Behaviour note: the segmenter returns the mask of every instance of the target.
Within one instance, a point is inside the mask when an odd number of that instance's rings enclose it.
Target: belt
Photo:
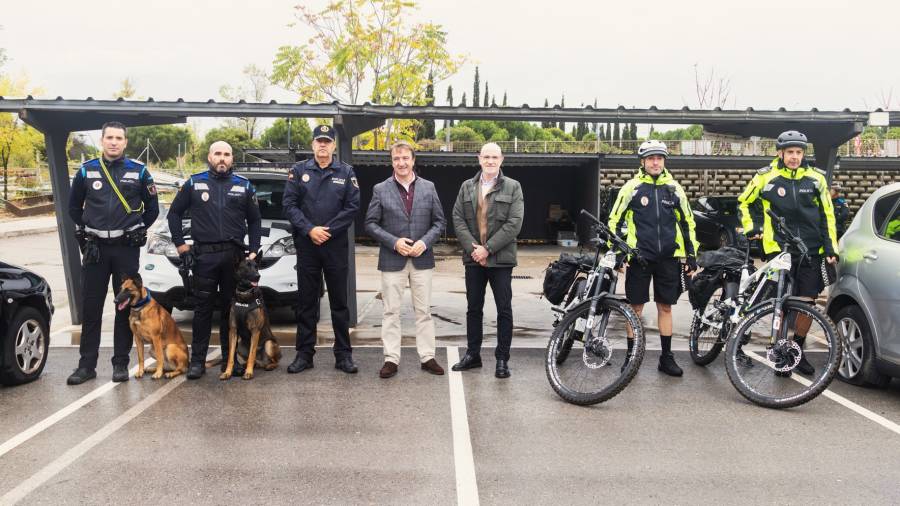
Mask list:
[[[124,230],[100,230],[85,226],[84,228],[85,232],[91,233],[97,237],[103,239],[111,239],[123,237],[125,233],[143,227],[143,224],[139,224]]]
[[[194,249],[199,253],[213,253],[232,250],[237,249],[237,245],[231,241],[225,241],[227,242],[206,243],[194,244]]]

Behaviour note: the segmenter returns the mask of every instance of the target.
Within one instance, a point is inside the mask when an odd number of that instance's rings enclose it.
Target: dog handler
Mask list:
[[[233,155],[231,146],[222,140],[210,145],[208,156],[208,170],[191,176],[180,189],[171,205],[167,218],[173,241],[182,260],[190,266],[194,275],[194,291],[198,300],[192,324],[191,358],[187,379],[199,379],[205,372],[205,362],[210,338],[212,314],[216,301],[221,311],[220,336],[223,357],[227,357],[229,325],[228,321],[229,303],[234,290],[234,260],[243,254],[242,247],[244,236],[249,234],[249,258],[254,259],[261,243],[261,218],[255,189],[248,179],[232,173]],[[182,217],[186,210],[190,210],[192,246],[187,245],[183,236]],[[223,359],[222,372],[227,367]],[[234,371],[241,376],[244,371]]]
[[[103,308],[111,274],[113,278],[114,290],[118,291],[121,283],[120,274],[136,274],[139,266],[139,249],[146,241],[146,228],[157,219],[159,212],[155,183],[144,165],[124,157],[127,140],[125,124],[109,121],[101,129],[102,156],[84,163],[73,179],[69,203],[69,213],[76,226],[75,234],[83,254],[82,273],[84,286],[82,335],[78,368],[67,379],[68,385],[77,385],[96,377],[95,370],[98,358]],[[130,308],[116,311],[114,328],[113,381],[120,382],[128,380],[127,364],[133,339],[128,320]]]

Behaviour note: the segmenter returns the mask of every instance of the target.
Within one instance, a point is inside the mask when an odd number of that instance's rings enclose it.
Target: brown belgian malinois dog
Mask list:
[[[130,305],[129,325],[132,330],[137,351],[138,367],[135,377],[140,379],[144,373],[144,342],[149,343],[151,356],[156,360],[156,365],[148,368],[146,372],[153,372],[152,379],[160,379],[164,374],[168,378],[173,378],[187,371],[188,362],[188,348],[180,331],[170,313],[154,300],[143,286],[141,275],[124,275],[120,291],[114,300],[119,311]]]
[[[280,347],[272,333],[261,290],[258,285],[260,277],[258,266],[262,258],[260,251],[254,259],[239,259],[235,270],[235,293],[231,303],[230,313],[229,352],[226,369],[220,376],[220,380],[231,379],[236,360],[245,366],[242,378],[246,380],[253,379],[254,367],[258,365],[266,370],[272,370],[276,368],[281,357]]]

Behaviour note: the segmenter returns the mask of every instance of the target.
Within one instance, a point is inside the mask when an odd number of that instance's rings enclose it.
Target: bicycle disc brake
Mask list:
[[[783,372],[793,370],[799,364],[802,353],[800,346],[792,340],[781,339],[767,349],[767,359],[774,364],[774,368],[778,371]]]
[[[612,350],[606,337],[594,337],[584,346],[583,353],[583,360],[586,366],[591,369],[596,369],[604,366],[608,364],[612,355]]]

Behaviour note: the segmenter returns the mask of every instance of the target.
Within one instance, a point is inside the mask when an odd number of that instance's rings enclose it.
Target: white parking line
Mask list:
[[[833,392],[827,388],[822,394],[845,407],[897,434],[900,435],[900,425],[877,414]],[[806,386],[812,385],[810,381],[796,374],[792,374],[790,378]],[[765,359],[761,357],[756,353],[751,351],[747,354],[754,359],[768,366],[769,364]]]
[[[464,390],[461,373],[450,370],[448,373],[450,398],[455,470],[457,495],[457,501],[458,505],[475,506],[479,505],[479,498],[468,421]],[[447,353],[447,363],[449,367],[459,361],[458,349],[454,346],[446,347]]]
[[[122,383],[117,383],[109,381],[44,419],[31,426],[30,428],[18,434],[0,445],[0,457],[35,436],[62,420],[87,404],[105,394]],[[129,370],[129,376],[133,377],[139,366],[136,365]],[[150,365],[155,362],[152,358],[145,359],[145,367]]]
[[[149,396],[72,448],[0,498],[0,506],[14,505],[36,489],[45,483],[76,460],[85,454],[130,421],[164,397],[178,386],[185,381],[185,376],[181,375],[168,382]]]

